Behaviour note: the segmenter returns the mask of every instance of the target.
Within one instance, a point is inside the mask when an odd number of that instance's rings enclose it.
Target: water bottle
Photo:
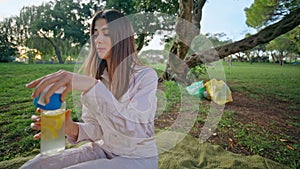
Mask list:
[[[50,155],[58,153],[65,149],[65,119],[66,103],[61,101],[61,94],[64,89],[65,88],[61,88],[55,92],[54,93],[50,98],[50,99],[49,103],[45,104],[44,100],[44,96],[45,94],[51,86],[48,86],[48,87],[44,89],[38,97],[34,99],[34,105],[39,108],[41,109],[41,134],[40,151],[42,155]]]

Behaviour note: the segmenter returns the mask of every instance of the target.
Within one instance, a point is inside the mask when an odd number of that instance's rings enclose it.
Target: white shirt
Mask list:
[[[128,157],[150,157],[158,155],[157,148],[154,136],[154,120],[157,104],[156,92],[158,79],[155,71],[151,68],[144,66],[135,66],[135,73],[131,76],[128,90],[118,101],[108,89],[103,82],[99,80],[94,87],[82,96],[81,100],[83,104],[82,113],[82,119],[85,123],[78,123],[79,127],[79,132],[77,140],[70,138],[68,138],[71,143],[77,143],[86,140],[102,142],[103,149],[116,155],[120,155]],[[107,80],[107,72],[103,74],[103,78]]]

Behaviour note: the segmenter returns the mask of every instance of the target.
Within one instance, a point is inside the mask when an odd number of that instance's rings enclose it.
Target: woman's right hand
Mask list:
[[[78,124],[72,120],[71,114],[71,110],[66,110],[65,117],[65,129],[66,135],[67,135],[73,138],[77,138],[78,136],[78,130],[79,132]],[[36,115],[32,115],[31,118],[32,122],[33,121],[30,126],[33,130],[40,130],[42,122],[41,121],[41,117]],[[37,140],[41,138],[41,133],[37,133],[39,134],[35,134],[33,137],[34,140]],[[40,109],[38,107],[36,111],[40,114],[43,111]]]
[[[85,93],[91,89],[98,81],[94,78],[89,76],[83,75],[78,74],[62,70],[61,70],[54,73],[46,75],[27,84],[26,85],[27,88],[34,88],[34,91],[32,95],[33,98],[36,98],[47,86],[52,85],[47,91],[44,96],[44,100],[45,104],[49,103],[50,99],[54,92],[61,88],[61,87],[65,87],[64,91],[61,94],[61,101],[64,102],[68,94],[69,93],[73,90],[80,91],[84,93]]]
[[[33,121],[30,125],[30,127],[34,130],[40,130],[41,128],[41,117],[36,115],[32,115],[31,117],[31,121]],[[40,131],[39,133],[34,135],[33,138],[35,140],[36,140],[40,139],[41,135]],[[39,113],[41,113],[41,110],[38,108],[35,110]]]

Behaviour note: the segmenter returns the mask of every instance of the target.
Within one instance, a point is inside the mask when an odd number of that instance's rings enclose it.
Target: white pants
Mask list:
[[[89,143],[82,146],[78,148],[64,150],[62,153],[49,156],[44,156],[38,155],[24,164],[20,169],[60,169],[64,168],[71,169],[158,169],[158,157],[142,158],[129,158],[118,156],[114,156],[107,152],[103,149],[101,147],[98,143],[94,143]]]

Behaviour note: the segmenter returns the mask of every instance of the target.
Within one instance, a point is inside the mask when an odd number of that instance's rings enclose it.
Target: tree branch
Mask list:
[[[43,38],[44,38],[49,41],[52,46],[55,47],[56,47],[56,46],[52,40],[46,36],[46,34],[42,32],[38,32],[42,34]]]
[[[148,34],[144,32],[144,34],[143,32],[140,36],[140,40],[137,48],[138,53],[143,47],[145,42],[145,38],[147,35]]]
[[[200,63],[206,63],[213,62],[228,56],[228,55],[249,50],[260,44],[264,44],[269,42],[279,36],[286,33],[296,27],[300,24],[300,8],[297,8],[278,22],[267,27],[258,32],[258,33],[236,42],[211,49],[204,51],[200,51],[186,57],[184,60],[188,67],[193,67]]]

